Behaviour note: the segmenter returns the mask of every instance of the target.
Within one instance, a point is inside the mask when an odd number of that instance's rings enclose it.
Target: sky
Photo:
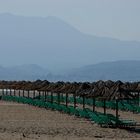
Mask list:
[[[117,38],[123,40],[135,40],[140,41],[140,27],[139,29],[140,21],[140,0],[0,0],[0,13],[10,13],[18,15],[31,16],[39,16],[44,17],[51,16],[55,16],[60,18],[72,25],[78,29],[82,32],[98,36],[102,36],[106,37]]]

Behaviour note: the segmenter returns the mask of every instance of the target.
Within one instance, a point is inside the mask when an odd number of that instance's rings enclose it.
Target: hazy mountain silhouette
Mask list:
[[[39,79],[43,80],[46,79],[50,81],[88,81],[107,80],[113,80],[132,81],[139,81],[140,79],[140,61],[135,61],[129,60],[131,61],[123,61],[107,62],[96,64],[90,65],[75,69],[71,70],[68,71],[70,72],[65,72],[65,74],[60,75],[56,75],[45,69],[37,65],[33,64],[28,65],[24,65],[8,67],[0,67],[0,80],[35,80]]]
[[[140,48],[140,42],[132,41],[122,41],[115,39],[100,37],[93,36],[82,33],[73,27],[62,20],[58,18],[54,17],[40,18],[42,17],[29,17],[17,16],[9,14],[0,14],[0,64],[5,65],[35,64],[42,65],[40,66],[46,67],[53,71],[57,72],[60,69],[67,69],[105,61],[124,60],[140,60],[140,54],[139,56]]]
[[[46,69],[34,64],[29,64],[27,65],[23,65],[8,67],[2,67],[1,65],[0,70],[0,80],[31,80],[42,79],[42,80],[47,78],[47,75],[51,73]]]
[[[140,79],[140,61],[118,61],[114,62],[107,62],[91,65],[85,66],[74,70],[68,74],[66,79],[68,79],[72,81],[89,81],[106,80],[114,80],[131,81],[139,81]]]

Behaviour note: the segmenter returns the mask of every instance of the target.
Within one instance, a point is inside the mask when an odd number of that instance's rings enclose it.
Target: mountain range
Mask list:
[[[48,70],[39,66],[34,64],[28,65],[24,65],[8,67],[0,67],[0,80],[35,80],[39,79],[44,80],[46,79],[50,81],[69,81],[74,82],[72,81],[82,82],[86,81],[91,82],[101,80],[111,80],[118,81],[116,80],[129,81],[140,81],[140,61],[134,61],[130,60],[128,61],[124,61],[106,62],[97,64],[89,65],[74,69],[72,69],[60,75],[56,75],[52,73]]]
[[[92,81],[90,82],[101,80],[111,80],[118,81],[116,80],[129,81],[140,81],[140,61],[128,60],[127,61],[123,61],[105,62],[97,64],[90,65],[79,68],[72,71],[68,74],[67,75],[67,79],[71,80],[72,81]]]
[[[42,80],[47,78],[46,76],[50,73],[49,70],[46,69],[34,64],[25,64],[27,65],[22,65],[7,67],[0,66],[0,80],[31,80],[42,79]]]
[[[5,14],[0,14],[0,73],[0,79],[11,80],[24,80],[47,79],[53,81],[61,80],[68,81],[84,81],[107,80],[127,80],[131,81],[140,79],[140,61],[134,61],[136,60],[140,60],[140,42],[136,41],[124,41],[116,39],[104,37],[98,37],[93,35],[89,35],[81,32],[71,25],[61,19],[57,17],[27,17],[14,15],[7,13],[3,13]]]
[[[129,60],[140,60],[140,54],[139,56],[140,48],[140,42],[136,41],[123,41],[116,39],[95,36],[86,34],[81,32],[74,27],[69,24],[61,19],[57,17],[45,17],[47,18],[39,17],[27,17],[14,15],[5,13],[6,14],[0,14],[0,64],[8,66],[28,64],[36,64],[46,68],[53,72],[58,73],[60,70],[78,68],[87,65],[94,64],[106,61]]]

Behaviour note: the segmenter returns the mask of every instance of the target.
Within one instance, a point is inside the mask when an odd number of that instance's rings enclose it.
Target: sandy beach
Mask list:
[[[140,133],[133,132],[121,129],[103,128],[87,120],[82,118],[78,118],[74,116],[71,116],[67,114],[61,113],[57,111],[53,111],[35,107],[23,104],[19,104],[11,102],[0,101],[0,140],[54,140],[84,140],[105,139],[129,139],[133,140],[140,139]]]

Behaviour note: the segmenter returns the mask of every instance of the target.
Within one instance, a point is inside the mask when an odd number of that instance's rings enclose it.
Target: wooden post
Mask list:
[[[20,96],[20,88],[19,90],[19,98]]]
[[[2,89],[2,94],[4,97],[4,89]]]
[[[140,106],[140,93],[138,91],[138,106]]]
[[[64,97],[62,92],[61,96],[61,100],[64,101]]]
[[[8,95],[7,88],[6,89],[6,95]]]
[[[51,91],[51,103],[53,103],[53,93]]]
[[[93,96],[93,112],[95,112],[95,98]]]
[[[46,95],[47,93],[46,98],[47,102],[49,98],[50,99],[49,97],[48,99],[48,95],[50,98],[50,95],[48,91],[46,91]]]
[[[33,92],[33,98],[35,98],[35,89]]]
[[[12,95],[11,92],[11,87],[10,90],[10,97]]]
[[[68,107],[68,93],[66,93],[66,107]]]
[[[46,98],[47,98],[46,94],[46,90],[45,93],[45,101],[46,103]]]
[[[16,90],[14,88],[14,97],[16,94]]]
[[[8,88],[6,89],[7,95],[9,95]]]
[[[116,128],[118,125],[118,121],[119,117],[118,112],[118,99],[116,99]]]
[[[106,100],[104,98],[104,116],[106,113]]]
[[[29,91],[28,89],[28,93],[27,97],[29,98]]]
[[[85,109],[85,95],[83,93],[83,109]]]
[[[56,94],[58,95],[58,104],[60,104],[60,93]]]
[[[73,94],[74,98],[74,108],[76,108],[76,94],[77,93]]]
[[[41,94],[39,90],[38,93],[39,91],[39,100],[41,98]]]
[[[24,93],[24,88],[23,91],[23,98],[25,96]]]

